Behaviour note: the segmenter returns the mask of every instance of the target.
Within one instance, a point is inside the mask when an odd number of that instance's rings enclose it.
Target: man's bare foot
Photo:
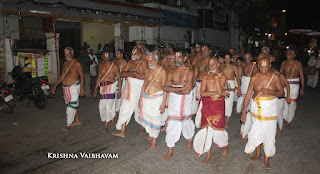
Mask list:
[[[192,141],[192,140],[189,141],[188,139],[188,143],[186,148],[185,149],[186,151],[190,151],[192,148],[192,144],[193,146]]]
[[[283,129],[279,129],[278,135],[280,135],[278,136],[282,135],[283,131]]]
[[[157,144],[156,143],[152,143],[152,144],[149,149],[150,150],[155,150],[157,148]]]
[[[248,142],[247,138],[246,137],[240,140],[243,142]]]
[[[112,133],[112,135],[119,137],[125,138],[125,134],[123,134],[120,132],[118,133]]]
[[[71,124],[71,126],[75,126],[83,124],[80,122],[73,122],[75,123]]]
[[[201,162],[201,164],[206,165],[211,158],[212,157],[208,157],[207,155],[207,158]]]
[[[287,130],[291,130],[291,127],[289,122],[287,122],[286,128]]]
[[[154,140],[153,139],[153,137],[148,136],[147,140],[150,141]]]
[[[162,156],[162,160],[168,160],[173,154],[174,153],[169,151],[163,158]]]
[[[225,150],[224,151],[221,157],[221,159],[223,159],[227,158],[228,154],[228,147],[227,147],[223,149]]]
[[[266,169],[269,170],[273,169],[272,168],[270,165],[268,160],[264,160],[264,164]]]
[[[101,129],[98,131],[105,133],[108,131],[108,128],[103,128],[105,129]]]
[[[141,135],[145,133],[145,131],[144,127],[141,126],[140,129],[139,134]]]
[[[115,120],[116,119],[113,119],[110,124],[111,125],[113,126],[116,125]]]
[[[249,161],[254,162],[260,158],[260,155],[255,155],[255,156],[249,159],[251,160]]]
[[[70,130],[71,126],[66,126],[66,127],[61,130],[67,132]]]

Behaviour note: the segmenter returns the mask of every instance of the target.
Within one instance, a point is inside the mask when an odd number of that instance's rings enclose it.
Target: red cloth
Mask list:
[[[224,130],[225,126],[225,101],[223,96],[213,99],[211,97],[205,96],[207,97],[202,97],[203,107],[201,111],[202,112],[201,125],[201,129],[206,127],[209,126],[216,130]]]

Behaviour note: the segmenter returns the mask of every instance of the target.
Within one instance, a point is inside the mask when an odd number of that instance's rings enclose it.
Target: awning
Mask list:
[[[110,1],[96,0],[75,0],[71,1],[65,0],[5,0],[0,4],[0,8],[3,14],[14,14],[22,16],[37,16],[61,18],[72,20],[92,22],[112,23],[116,23],[121,22],[130,25],[134,24],[139,25],[147,25],[152,26],[158,25],[162,23],[164,17],[160,9],[151,8],[127,3]]]

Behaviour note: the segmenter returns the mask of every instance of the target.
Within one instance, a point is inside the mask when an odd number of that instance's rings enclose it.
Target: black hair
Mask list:
[[[242,62],[245,60],[241,57],[239,57],[236,59],[237,61],[240,60]]]
[[[272,62],[271,64],[271,68],[278,71],[280,70],[280,67],[279,63],[275,62]]]
[[[224,59],[226,54],[225,53],[224,51],[217,51],[219,52],[215,53],[217,59],[221,58],[220,57]]]
[[[173,52],[181,52],[183,57],[183,59],[186,55],[186,54],[185,50],[181,49],[178,49]]]
[[[121,54],[125,54],[124,53],[123,49],[118,49],[117,52],[118,50]]]

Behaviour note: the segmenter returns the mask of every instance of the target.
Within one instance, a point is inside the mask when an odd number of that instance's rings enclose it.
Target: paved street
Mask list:
[[[233,114],[230,120],[230,127],[227,131],[229,135],[229,156],[224,160],[218,159],[223,151],[212,147],[213,158],[206,166],[200,165],[205,156],[197,157],[193,151],[184,151],[187,141],[182,137],[175,147],[173,156],[167,161],[162,161],[161,157],[167,153],[167,147],[165,141],[165,133],[160,133],[157,150],[153,151],[147,150],[150,145],[147,139],[147,134],[139,135],[139,125],[132,119],[127,128],[126,139],[112,136],[111,133],[116,132],[115,127],[111,127],[107,133],[102,133],[98,130],[104,126],[100,120],[98,110],[98,99],[80,99],[79,116],[83,124],[80,126],[72,127],[69,133],[61,130],[66,125],[65,106],[62,96],[62,90],[60,86],[54,99],[49,99],[48,107],[44,110],[37,109],[32,102],[28,107],[28,101],[24,101],[18,104],[13,114],[0,113],[0,173],[6,173],[10,174],[17,173],[74,173],[78,174],[83,173],[217,173],[295,173],[299,174],[304,173],[320,173],[320,119],[319,115],[320,107],[319,101],[320,91],[308,88],[305,92],[305,97],[298,99],[298,106],[291,131],[284,131],[283,136],[277,136],[276,141],[277,153],[269,162],[273,168],[270,172],[264,169],[263,158],[253,163],[249,161],[250,155],[244,153],[245,143],[241,142],[239,115]],[[76,159],[48,159],[48,152],[61,153],[114,153],[118,154],[119,159],[84,159],[80,157]]]

